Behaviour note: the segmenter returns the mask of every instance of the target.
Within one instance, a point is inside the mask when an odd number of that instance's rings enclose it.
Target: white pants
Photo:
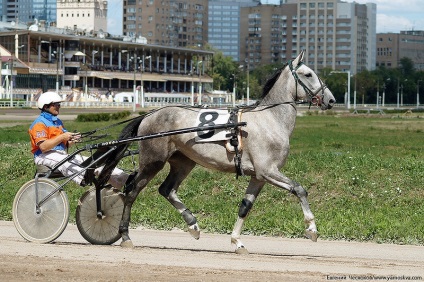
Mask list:
[[[52,150],[45,153],[43,153],[35,157],[34,162],[38,165],[43,165],[51,168],[61,161],[69,156],[65,151]],[[78,165],[88,158],[80,155],[76,155],[73,159],[64,163],[60,167],[56,168],[65,176],[70,176],[75,173],[83,170],[84,169]],[[111,176],[108,182],[110,184],[114,187],[120,189],[123,187],[129,175],[118,168],[115,168],[112,172]],[[80,185],[84,177],[84,172],[71,179],[74,181],[79,185]],[[103,168],[103,166],[95,169],[94,173],[97,177],[99,175]]]

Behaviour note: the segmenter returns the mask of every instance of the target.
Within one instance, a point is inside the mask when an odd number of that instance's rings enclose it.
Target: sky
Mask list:
[[[344,2],[356,2],[360,4],[371,3],[377,4],[377,33],[386,33],[391,32],[398,33],[402,30],[424,30],[424,0],[348,0],[344,0]],[[108,32],[113,35],[122,35],[122,4],[123,0],[108,0]],[[279,0],[264,0],[261,2],[270,4],[279,3]]]

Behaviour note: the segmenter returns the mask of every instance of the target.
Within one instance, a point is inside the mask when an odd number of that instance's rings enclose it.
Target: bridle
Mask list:
[[[318,77],[321,86],[315,92],[313,91],[305,85],[299,77],[296,71],[303,65],[303,61],[299,63],[295,69],[293,66],[293,61],[289,61],[289,67],[292,74],[295,80],[296,84],[296,98],[297,96],[297,84],[300,84],[309,97],[309,103],[310,105],[319,106],[321,105],[324,98],[324,92],[327,87],[327,85],[323,83],[321,79]],[[320,96],[319,92],[322,92]]]

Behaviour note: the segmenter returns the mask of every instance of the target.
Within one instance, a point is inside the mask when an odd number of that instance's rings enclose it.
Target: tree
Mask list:
[[[406,77],[410,77],[414,75],[415,71],[413,60],[407,57],[404,57],[400,59],[400,63],[399,68],[400,72]]]

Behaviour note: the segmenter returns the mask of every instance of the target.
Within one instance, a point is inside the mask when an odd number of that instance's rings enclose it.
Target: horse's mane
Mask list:
[[[269,92],[271,90],[275,83],[278,79],[282,71],[286,68],[288,64],[286,63],[283,67],[276,71],[271,78],[268,79],[263,88],[261,99],[265,98],[265,97]]]

